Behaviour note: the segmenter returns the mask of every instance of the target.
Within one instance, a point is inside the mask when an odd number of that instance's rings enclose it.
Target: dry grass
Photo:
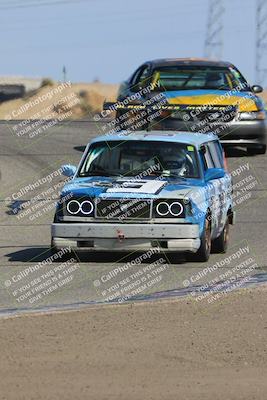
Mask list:
[[[66,119],[73,119],[86,117],[89,118],[93,114],[102,110],[103,103],[106,99],[112,101],[116,99],[118,89],[118,85],[110,84],[105,84],[96,82],[91,84],[81,83],[72,84],[70,87],[66,87],[61,93],[54,94],[50,99],[48,98],[43,101],[38,101],[45,95],[58,87],[58,84],[44,86],[37,90],[32,92],[27,96],[22,99],[17,99],[5,102],[0,105],[0,119],[37,119],[41,118],[46,119],[50,119],[57,118],[59,115],[64,116],[64,112],[66,115]],[[30,107],[21,113],[21,108],[33,103],[38,102],[40,103]]]

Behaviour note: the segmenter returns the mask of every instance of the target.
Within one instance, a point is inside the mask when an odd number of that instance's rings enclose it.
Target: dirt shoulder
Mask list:
[[[116,306],[99,306],[77,311],[40,315],[23,316],[0,320],[1,375],[0,392],[0,399],[62,399],[78,400],[83,399],[114,399],[118,400],[135,399],[215,400],[249,400],[266,398],[267,384],[267,350],[266,343],[267,325],[266,300],[267,292],[266,287],[252,290],[248,290],[230,294],[223,300],[210,305],[189,300],[175,300]]]

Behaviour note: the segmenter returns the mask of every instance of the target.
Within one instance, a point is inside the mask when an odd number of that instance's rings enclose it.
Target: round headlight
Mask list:
[[[80,210],[80,203],[76,200],[70,200],[72,201],[68,202],[67,207],[67,211],[71,214],[78,214]]]
[[[172,202],[174,203],[170,204],[170,212],[173,216],[177,217],[181,215],[183,211],[183,205],[181,203],[177,202]]]
[[[159,203],[156,207],[156,212],[161,216],[166,216],[170,211],[169,212],[169,207],[168,203],[164,202]]]
[[[86,200],[81,203],[81,211],[82,213],[87,215],[92,213],[93,209],[93,205],[91,201]]]

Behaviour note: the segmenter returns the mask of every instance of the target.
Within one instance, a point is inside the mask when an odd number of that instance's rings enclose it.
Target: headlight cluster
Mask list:
[[[266,118],[266,114],[265,111],[258,111],[254,112],[243,112],[239,113],[239,120],[247,121],[260,120],[264,120]]]
[[[155,205],[154,212],[154,216],[157,218],[161,217],[162,218],[179,218],[177,217],[182,218],[185,216],[185,212],[183,203],[181,201],[163,200],[162,201],[158,201]]]
[[[71,215],[77,215],[88,216],[92,214],[94,210],[94,206],[91,200],[73,200],[75,199],[71,200],[67,203],[66,208],[67,212]]]
[[[153,213],[152,211],[153,218],[185,218],[185,211],[187,207],[183,200],[167,199],[156,199],[153,203]],[[63,209],[63,215],[77,217],[93,217],[95,213],[95,209],[94,200],[90,198],[73,198],[65,202]],[[151,210],[149,205],[148,212],[148,219]],[[137,206],[135,203],[135,207]]]

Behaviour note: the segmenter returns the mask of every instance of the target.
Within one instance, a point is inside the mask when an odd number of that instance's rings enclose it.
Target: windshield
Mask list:
[[[199,178],[199,173],[195,146],[179,143],[155,141],[111,141],[109,142],[100,142],[91,145],[87,155],[80,169],[78,176],[82,177],[86,176],[140,176],[140,178],[150,176],[182,177],[187,178]]]
[[[182,67],[172,66],[170,67],[162,67],[155,70],[154,71],[151,78],[155,91],[183,90],[200,89],[231,90],[235,89],[239,87],[242,91],[242,84],[247,90],[248,86],[247,83],[240,73],[236,69],[232,68],[206,67],[194,67],[190,66]]]

